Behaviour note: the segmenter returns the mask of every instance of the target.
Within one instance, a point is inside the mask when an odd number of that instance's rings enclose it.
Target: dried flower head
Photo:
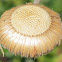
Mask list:
[[[9,50],[9,51],[14,53],[15,55],[20,53],[22,55],[20,56],[28,57],[32,58],[35,57],[45,54],[46,54],[51,51],[53,50],[53,49],[56,45],[60,45],[62,37],[62,24],[59,14],[50,9],[43,5],[41,6],[42,5],[33,4],[27,3],[29,4],[18,6],[20,7],[15,7],[9,10],[5,11],[1,17],[0,26],[0,37],[1,41],[0,44],[3,44],[1,45]]]

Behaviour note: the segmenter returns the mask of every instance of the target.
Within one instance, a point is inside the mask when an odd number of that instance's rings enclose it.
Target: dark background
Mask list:
[[[13,53],[9,53],[9,51],[4,49],[5,55],[4,59],[2,56],[1,49],[0,52],[0,62],[62,62],[62,43],[61,45],[57,47],[50,53],[46,55],[39,57],[34,60],[35,59],[21,58],[21,55],[14,56],[14,54]],[[25,4],[29,2],[33,2],[33,0],[0,0],[0,16],[7,10],[12,9],[10,8],[15,7],[19,5]],[[42,5],[43,4],[52,9],[60,14],[61,18],[62,18],[62,0],[42,0],[40,4]]]

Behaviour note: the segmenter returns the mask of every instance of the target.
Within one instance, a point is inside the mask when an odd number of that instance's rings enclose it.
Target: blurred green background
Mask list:
[[[2,57],[2,54],[0,50],[0,62],[62,62],[62,43],[61,45],[57,47],[50,53],[46,55],[39,57],[34,60],[35,59],[32,59],[28,58],[30,59],[23,57],[25,58],[21,58],[21,55],[14,56],[14,54],[13,53],[9,53],[9,52],[6,48],[6,51],[4,48],[5,56],[6,57]],[[33,4],[33,0],[0,0],[0,16],[7,10],[12,9],[10,8],[15,7],[19,5],[25,4],[29,2],[32,2]],[[42,0],[40,4],[41,6],[43,4],[55,11],[59,13],[62,19],[62,0]]]

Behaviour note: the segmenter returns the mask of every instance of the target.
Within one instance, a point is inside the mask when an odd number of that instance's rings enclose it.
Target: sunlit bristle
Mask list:
[[[9,10],[5,11],[1,17],[0,22],[0,41],[1,39],[0,43],[1,45],[2,44],[2,46],[8,49],[10,51],[8,52],[13,52],[15,56],[18,54],[20,54],[22,58],[23,57],[32,58],[34,57],[35,58],[42,55],[45,55],[54,49],[56,46],[61,44],[62,34],[62,24],[61,19],[59,14],[50,9],[43,5],[41,5],[43,6],[30,3],[25,4],[27,5],[22,5],[18,7],[13,8]],[[0,48],[4,56],[4,53],[0,45]]]

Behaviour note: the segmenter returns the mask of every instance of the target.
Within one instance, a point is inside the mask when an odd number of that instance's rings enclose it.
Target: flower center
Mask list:
[[[24,35],[30,36],[34,36],[41,35],[43,33],[50,27],[51,23],[51,19],[48,13],[43,9],[37,6],[33,5],[24,5],[26,6],[22,6],[15,10],[11,16],[11,23],[15,30],[20,33]]]

